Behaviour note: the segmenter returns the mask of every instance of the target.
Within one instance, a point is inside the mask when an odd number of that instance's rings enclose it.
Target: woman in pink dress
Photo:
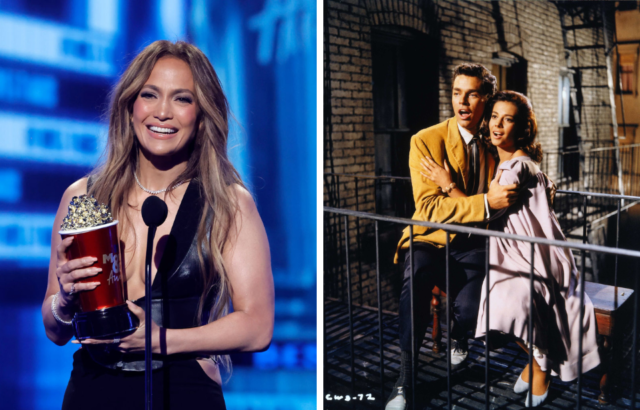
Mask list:
[[[512,91],[501,91],[487,102],[483,124],[480,131],[482,139],[500,159],[494,183],[503,185],[517,183],[522,189],[518,202],[507,209],[491,216],[491,229],[513,234],[559,240],[566,240],[551,206],[550,193],[554,187],[537,165],[542,159],[541,145],[535,141],[537,124],[528,97]],[[547,396],[551,375],[558,375],[562,381],[574,380],[578,375],[580,324],[580,297],[579,274],[570,249],[535,244],[534,269],[533,366],[532,406],[539,406]],[[489,329],[513,336],[517,344],[528,354],[528,335],[531,258],[531,245],[524,242],[490,237],[490,296]],[[592,303],[585,293],[584,299],[582,372],[588,372],[600,363],[596,339],[596,322]],[[424,177],[434,182],[452,197],[465,196],[464,192],[454,186],[446,159],[443,168],[428,158],[423,161]],[[477,324],[476,337],[484,336],[486,328],[486,282],[483,286]],[[516,393],[528,392],[528,364],[524,369],[514,387]]]

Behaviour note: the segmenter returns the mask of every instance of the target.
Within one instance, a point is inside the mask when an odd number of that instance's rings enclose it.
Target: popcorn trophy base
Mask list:
[[[100,339],[120,337],[124,336],[137,329],[139,322],[138,318],[130,312],[126,304],[89,312],[78,312],[73,319],[74,328],[77,339],[82,340],[89,338]]]

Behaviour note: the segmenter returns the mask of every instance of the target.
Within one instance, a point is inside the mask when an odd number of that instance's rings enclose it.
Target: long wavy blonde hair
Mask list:
[[[169,186],[196,178],[200,181],[204,207],[197,231],[198,252],[204,289],[199,302],[197,318],[198,323],[210,322],[228,314],[232,290],[226,274],[222,253],[237,211],[236,185],[245,187],[238,173],[229,160],[227,154],[228,124],[228,103],[214,69],[204,53],[194,46],[185,42],[172,42],[161,40],[148,45],[130,64],[111,93],[109,119],[108,139],[103,164],[92,172],[93,183],[88,194],[93,194],[98,201],[110,204],[113,215],[121,218],[123,231],[131,224],[126,211],[128,193],[135,183],[134,176],[138,163],[139,144],[130,120],[135,100],[159,59],[168,56],[176,57],[189,65],[193,76],[199,115],[196,134],[190,143],[190,155],[186,168]],[[212,305],[205,312],[206,301],[211,292],[215,293]],[[229,356],[222,356],[222,364],[230,370]]]

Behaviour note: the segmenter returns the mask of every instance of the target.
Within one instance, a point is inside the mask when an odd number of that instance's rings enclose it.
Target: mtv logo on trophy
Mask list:
[[[68,260],[90,256],[97,258],[96,266],[103,269],[96,277],[85,278],[78,283],[99,281],[101,285],[92,290],[79,293],[80,310],[73,319],[75,333],[79,340],[90,338],[114,338],[128,333],[136,329],[139,324],[138,318],[130,312],[126,304],[127,297],[122,274],[120,252],[117,230],[118,220],[113,221],[109,208],[103,204],[99,204],[95,198],[84,195],[72,199],[69,209],[59,232],[63,240],[71,235],[75,238],[67,250]]]

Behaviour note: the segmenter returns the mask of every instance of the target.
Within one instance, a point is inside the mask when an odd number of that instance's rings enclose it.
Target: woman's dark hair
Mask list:
[[[543,155],[541,144],[535,141],[537,133],[537,122],[529,99],[523,94],[513,91],[498,91],[492,98],[487,101],[483,117],[480,128],[480,135],[482,140],[495,155],[496,149],[491,143],[489,124],[494,107],[497,102],[508,102],[514,104],[517,109],[517,113],[514,118],[515,124],[515,147],[522,150],[535,162],[540,163]]]

